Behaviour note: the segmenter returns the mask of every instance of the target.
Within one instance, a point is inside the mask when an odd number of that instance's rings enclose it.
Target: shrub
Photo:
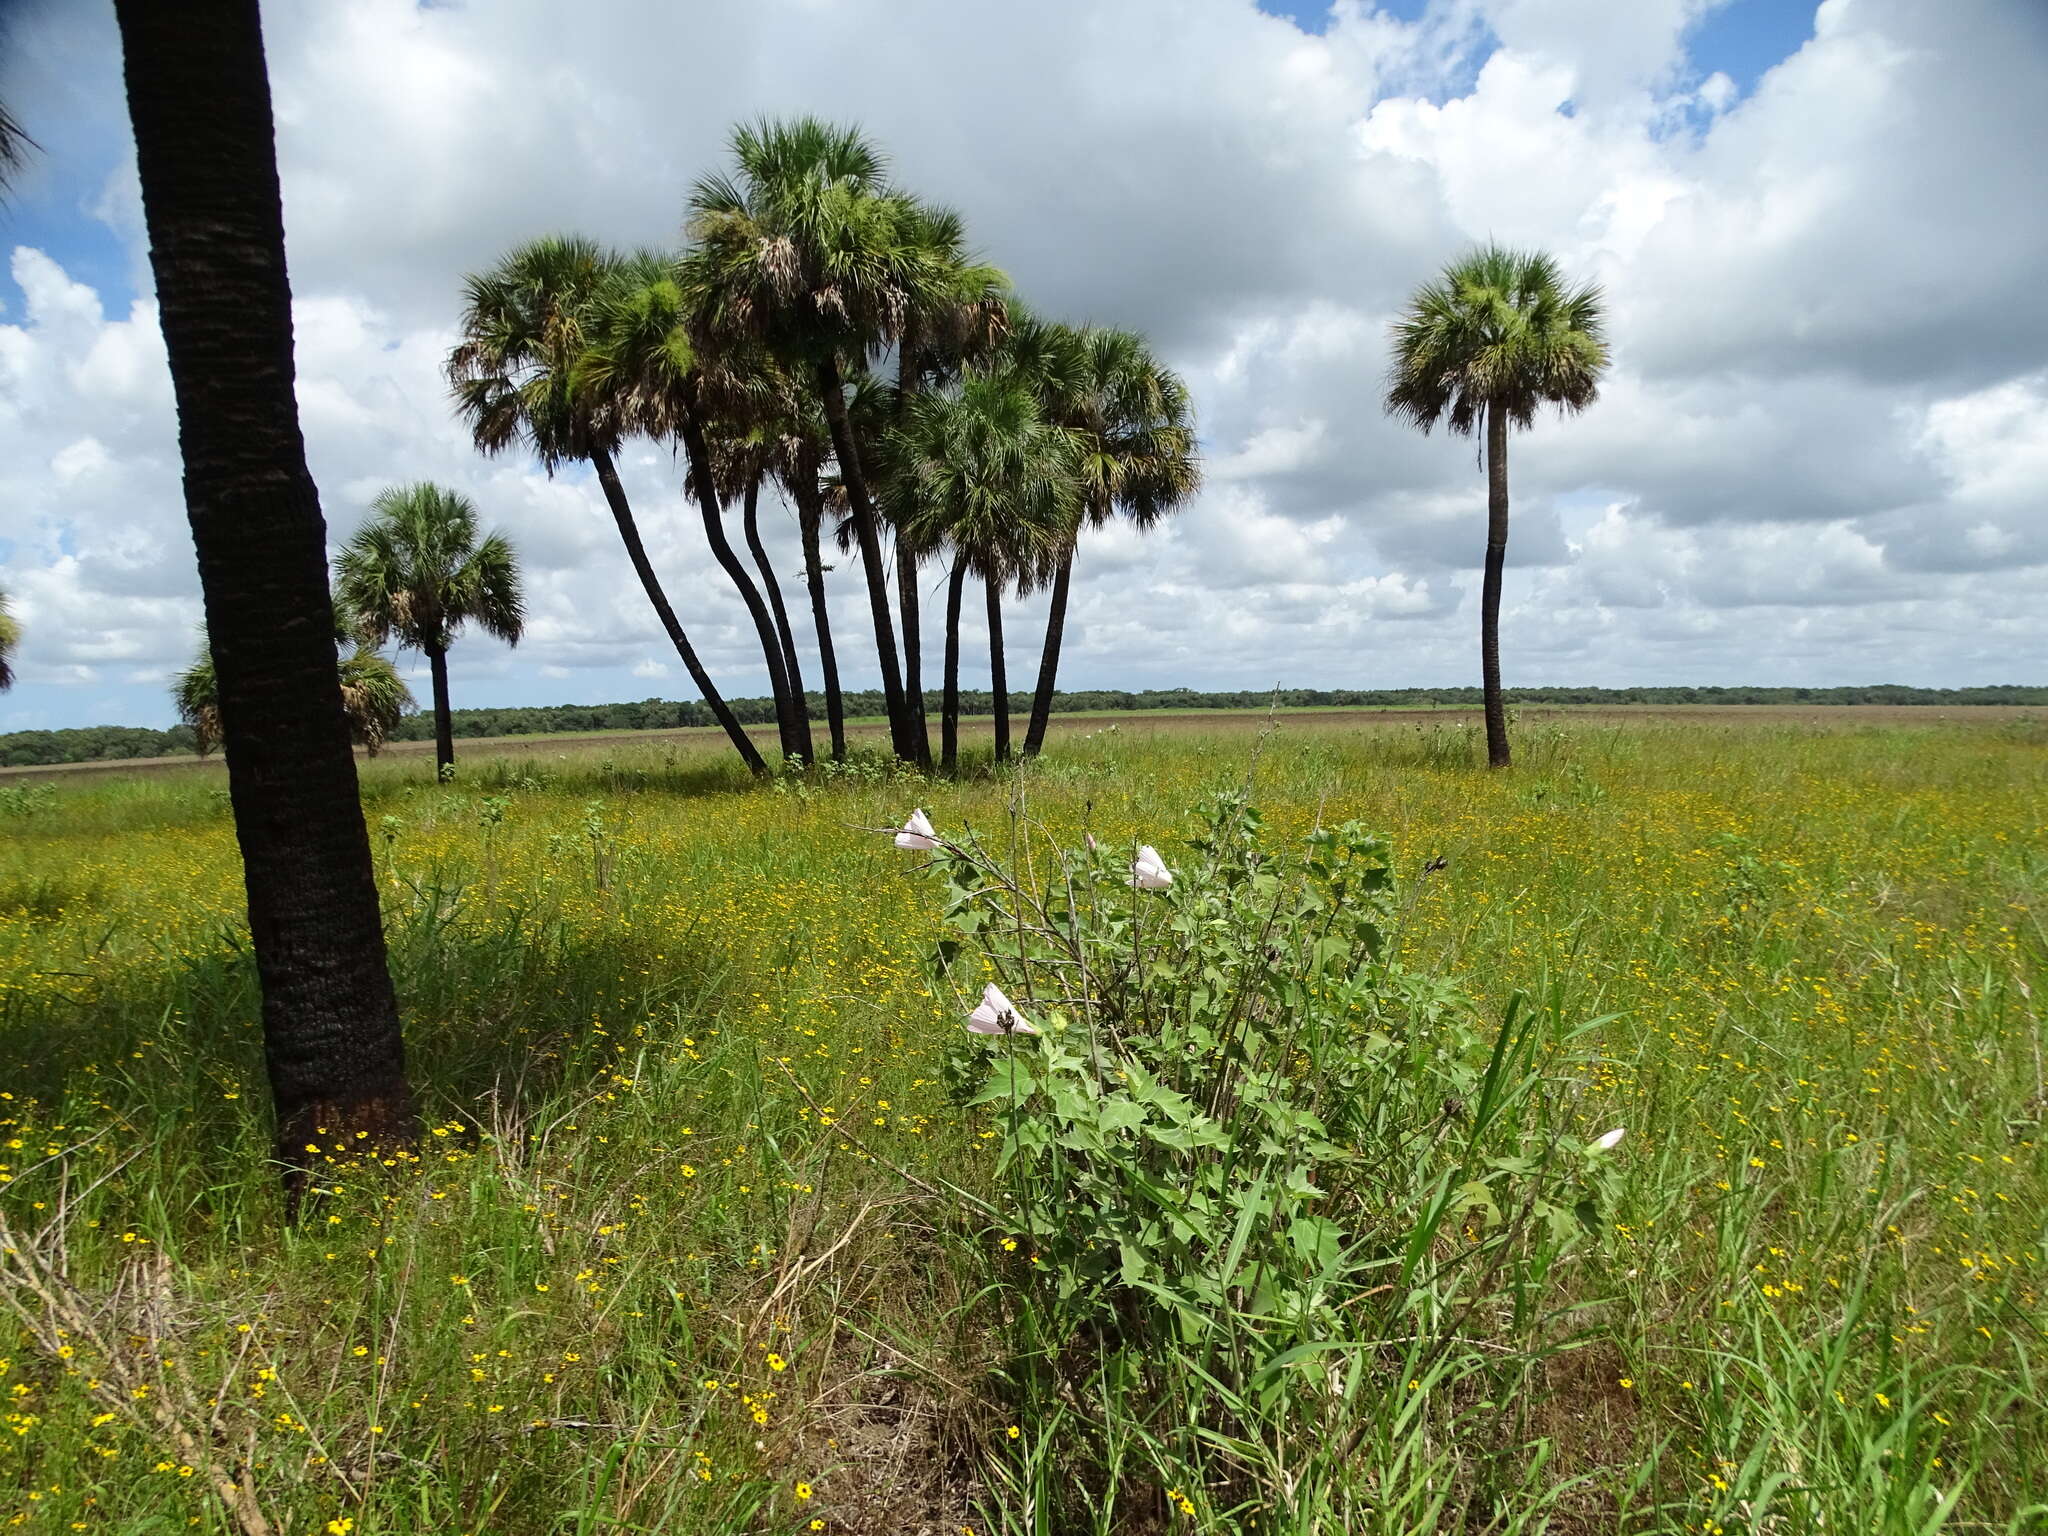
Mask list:
[[[1314,830],[1291,858],[1270,847],[1257,810],[1239,793],[1212,799],[1167,890],[1139,889],[1130,849],[1041,850],[1027,837],[1009,864],[972,841],[941,844],[932,866],[945,882],[948,936],[934,958],[943,981],[998,982],[981,1017],[1013,1031],[959,1043],[950,1064],[957,1095],[990,1113],[1000,1149],[996,1201],[984,1214],[1016,1347],[1013,1380],[1025,1409],[1061,1411],[1111,1391],[1121,1407],[1099,1423],[1160,1425],[1153,1456],[1160,1478],[1267,1506],[1278,1487],[1250,1469],[1286,1467],[1289,1505],[1303,1497],[1302,1466],[1367,1434],[1380,1387],[1480,1369],[1497,1381],[1542,1347],[1541,1283],[1560,1257],[1600,1229],[1602,1151],[1551,1130],[1553,1099],[1570,1066],[1552,1019],[1517,1002],[1492,1030],[1453,981],[1402,965],[1392,942],[1397,890],[1387,844],[1357,823]],[[1494,1393],[1444,1399],[1455,1418]],[[1489,1357],[1468,1346],[1488,1334]]]

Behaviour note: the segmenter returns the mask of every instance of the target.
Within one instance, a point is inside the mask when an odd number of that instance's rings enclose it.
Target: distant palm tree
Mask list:
[[[358,781],[334,676],[333,615],[319,495],[308,470],[294,393],[293,339],[273,122],[257,0],[222,0],[204,13],[152,0],[115,0],[157,305],[178,414],[184,493],[217,668],[231,802],[261,998],[265,1065],[277,1116],[275,1149],[293,1193],[304,1187],[310,1145],[398,1151],[417,1131]]]
[[[15,679],[12,662],[20,642],[20,626],[12,611],[11,599],[4,590],[0,590],[0,692],[12,688]]]
[[[515,646],[525,627],[522,582],[515,551],[501,533],[481,535],[476,507],[463,495],[426,482],[387,489],[374,500],[372,515],[345,544],[336,562],[336,603],[345,624],[372,646],[395,638],[401,646],[423,651],[430,664],[435,718],[437,770],[444,776],[452,769],[454,757],[446,659],[448,649],[465,624],[473,622],[493,636]]]
[[[1191,398],[1180,376],[1157,362],[1143,338],[1131,331],[1105,327],[1074,328],[1021,317],[1002,347],[1009,364],[1035,383],[1047,414],[1077,438],[1082,492],[1079,515],[1054,569],[1044,645],[1023,752],[1028,757],[1039,754],[1048,728],[1064,631],[1076,544],[1081,530],[1105,525],[1120,513],[1144,531],[1186,505],[1200,483]]]
[[[594,306],[619,261],[591,241],[556,235],[518,246],[489,271],[468,277],[460,340],[446,366],[460,413],[480,451],[494,454],[524,440],[551,475],[562,462],[589,461],[641,586],[698,692],[752,773],[766,772],[762,756],[714,684],[680,623],[647,555],[614,458],[623,431],[615,400],[592,388],[574,389],[571,379],[586,350]]]
[[[1489,244],[1450,263],[1439,279],[1418,289],[1392,328],[1393,366],[1384,409],[1428,432],[1441,420],[1456,434],[1486,433],[1489,511],[1481,611],[1483,692],[1490,767],[1506,767],[1511,762],[1499,662],[1499,612],[1509,521],[1507,454],[1509,428],[1528,429],[1543,404],[1572,415],[1592,404],[1608,360],[1603,297],[1597,285],[1567,286],[1554,259],[1545,253],[1516,251]]]
[[[948,774],[957,768],[959,621],[964,583],[970,575],[983,581],[989,628],[997,761],[1010,757],[1007,684],[1003,653],[1001,599],[1006,589],[1029,590],[1051,574],[1082,506],[1075,436],[1045,418],[1030,381],[1013,372],[969,370],[954,387],[919,392],[906,405],[885,451],[887,503],[900,540],[920,551],[950,551],[941,724],[941,764]]]
[[[391,660],[372,647],[358,643],[337,660],[337,679],[352,741],[374,757],[402,718],[415,707],[415,700]],[[203,646],[193,664],[176,677],[171,691],[179,719],[194,731],[197,754],[207,757],[222,741],[217,674],[210,649]]]
[[[856,130],[836,128],[809,117],[740,127],[730,139],[739,175],[702,177],[691,194],[688,232],[695,245],[684,261],[695,330],[708,351],[722,350],[737,342],[760,342],[776,357],[809,375],[825,413],[867,582],[893,748],[904,759],[917,756],[891,611],[874,499],[849,416],[846,394],[847,375],[864,370],[869,355],[895,341],[904,319],[941,275],[919,260],[919,216],[913,201],[887,188],[882,155]]]

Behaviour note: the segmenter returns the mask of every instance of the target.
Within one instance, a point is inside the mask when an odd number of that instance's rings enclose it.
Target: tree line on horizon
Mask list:
[[[1510,705],[1652,705],[1977,706],[2048,707],[2048,687],[2011,684],[1938,689],[1887,684],[1825,687],[1742,686],[1533,687],[1504,690]],[[1051,713],[1298,708],[1470,708],[1484,706],[1481,687],[1216,690],[1059,690],[1052,698]],[[610,731],[656,731],[717,725],[699,700],[650,699],[607,703],[453,709],[450,726],[457,739]],[[0,766],[24,767],[182,755],[198,751],[195,729],[183,723],[164,729],[112,725],[0,733]],[[747,726],[773,726],[777,720],[772,696],[748,696],[727,700],[734,715]],[[435,737],[433,715],[413,711],[384,733],[383,741],[423,741]],[[844,693],[847,719],[884,718],[884,699],[878,688]],[[987,715],[994,704],[990,690],[961,690],[958,701],[963,714]],[[823,694],[811,692],[806,703],[815,714],[824,708]],[[927,691],[926,709],[938,708],[940,693]]]

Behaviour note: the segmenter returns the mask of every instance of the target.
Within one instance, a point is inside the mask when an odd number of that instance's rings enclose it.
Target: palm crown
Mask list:
[[[1141,336],[1118,327],[1072,327],[1019,313],[1002,345],[1003,357],[1032,380],[1048,415],[1075,434],[1088,524],[1098,525],[1121,511],[1146,528],[1178,508],[1200,486],[1191,400],[1181,377],[1158,362]]]
[[[913,309],[936,308],[952,276],[939,256],[946,242],[911,198],[887,188],[884,160],[859,131],[807,118],[742,126],[731,137],[739,176],[708,175],[697,182],[689,200],[688,232],[695,246],[686,263],[696,322],[706,336],[759,338],[784,353],[806,356],[826,348],[857,355],[896,338]]]
[[[337,562],[336,601],[360,635],[374,645],[395,637],[401,645],[429,652],[444,651],[464,624],[472,622],[508,644],[516,644],[524,629],[523,585],[511,544],[498,532],[481,537],[477,509],[466,497],[425,482],[389,489],[375,500],[372,517],[349,539]]]
[[[1017,373],[975,371],[950,390],[922,392],[909,401],[888,443],[888,507],[899,537],[922,551],[949,544],[972,573],[992,582],[1030,588],[1048,578],[1080,510],[1075,435],[1044,417],[1029,381]]]
[[[1487,245],[1450,264],[1438,280],[1420,287],[1393,328],[1393,366],[1385,408],[1427,432],[1442,420],[1452,431],[1469,435],[1480,428],[1488,411],[1497,408],[1512,426],[1527,429],[1541,405],[1551,404],[1570,414],[1583,410],[1597,398],[1599,379],[1608,362],[1602,292],[1594,283],[1568,288],[1551,256]]]
[[[494,268],[466,279],[460,341],[449,358],[448,373],[459,413],[481,452],[498,453],[523,439],[551,473],[561,462],[587,458],[593,446],[613,448],[622,429],[602,392],[572,389],[573,372],[586,347],[592,306],[615,272],[619,259],[594,242],[576,236],[550,236],[517,247]]]

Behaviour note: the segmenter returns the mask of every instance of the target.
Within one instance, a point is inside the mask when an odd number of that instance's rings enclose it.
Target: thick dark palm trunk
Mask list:
[[[1488,538],[1483,579],[1481,624],[1483,688],[1489,767],[1509,767],[1511,759],[1503,698],[1499,649],[1499,615],[1509,520],[1507,476],[1507,419],[1498,406],[1489,408],[1487,415],[1487,460],[1489,491]]]
[[[433,646],[425,650],[430,669],[432,698],[435,722],[437,778],[445,780],[452,776],[454,760],[451,709],[447,669],[447,655],[445,646]]]
[[[261,993],[266,1067],[277,1113],[278,1157],[294,1170],[310,1167],[316,1153],[398,1148],[417,1132],[349,733],[337,684],[324,525],[296,414],[291,316],[269,93],[256,0],[224,0],[203,9],[155,0],[118,0],[127,88],[162,325],[176,400],[185,494],[208,618],[231,799]],[[305,1176],[287,1175],[294,1196]]]
[[[899,539],[894,550],[904,653],[904,700],[914,760],[922,771],[929,772],[932,766],[927,717],[922,686],[920,609],[917,587],[919,562]]]
[[[941,749],[941,769],[948,777],[957,774],[958,756],[960,640],[959,625],[967,569],[965,561],[956,557],[949,579],[945,627],[942,688]]]
[[[648,598],[695,686],[752,774],[766,773],[765,761],[710,678],[683,630],[648,558],[610,452],[600,447],[592,452],[592,463],[630,560]]]
[[[825,591],[821,546],[823,504],[815,464],[803,467],[803,482],[795,489],[804,551],[806,581],[818,643],[833,761],[844,762],[846,752],[843,696],[840,683]]]
[[[758,505],[762,474],[756,471],[746,490],[743,508],[743,531],[771,611],[784,668],[797,754],[806,767],[814,761],[815,755],[807,704],[799,661],[788,616],[777,579],[758,531]]]
[[[845,401],[842,380],[836,358],[828,354],[817,363],[818,385],[853,519],[869,593],[886,709],[889,718],[893,751],[902,759],[916,759],[907,724],[906,706],[875,512],[860,462]]]
[[[1009,706],[1003,638],[1001,604],[1002,584],[993,579],[985,579],[987,621],[989,634],[995,759],[998,763],[1007,762],[1011,754]]]
[[[689,482],[700,509],[706,538],[712,553],[738,591],[754,625],[767,670],[777,718],[781,756],[800,755],[801,747],[791,708],[787,675],[772,617],[761,594],[728,540],[723,523],[723,508],[711,474],[711,459],[701,424],[692,411],[683,415],[682,436],[690,467]]]
[[[1035,757],[1041,751],[1048,728],[1063,637],[1075,548],[1070,545],[1060,559],[1052,588],[1044,642],[1030,720],[1021,754],[1027,758]]]

